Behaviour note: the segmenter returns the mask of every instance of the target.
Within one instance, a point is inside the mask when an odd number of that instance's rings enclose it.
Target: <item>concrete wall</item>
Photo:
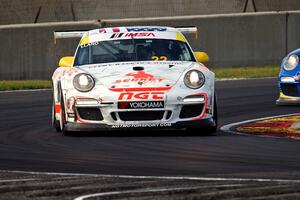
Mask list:
[[[255,8],[256,6],[257,11],[283,11],[296,10],[300,10],[300,1],[298,0],[248,0],[254,2]]]
[[[287,21],[287,29],[288,37],[286,38],[287,40],[287,51],[289,52],[296,49],[300,48],[300,39],[299,35],[300,31],[300,12],[291,12],[288,14]]]
[[[192,26],[197,26],[199,30],[199,38],[197,41],[194,36],[187,37],[195,50],[205,51],[210,55],[211,61],[208,66],[224,67],[229,66],[272,65],[279,65],[282,59],[287,52],[300,46],[300,39],[297,34],[300,26],[300,12],[279,13],[275,12],[270,13],[250,14],[213,15],[201,16],[169,17],[138,19],[122,19],[101,20],[101,26],[140,25]],[[0,26],[0,36],[2,40],[0,44],[0,80],[9,79],[49,79],[53,71],[57,66],[59,57],[66,55],[72,55],[79,40],[62,39],[58,41],[56,46],[53,43],[53,30],[69,30],[98,28],[100,25],[97,21],[86,21],[84,22],[73,22],[21,25],[10,25]]]
[[[37,22],[48,22],[71,21],[75,21],[90,20],[108,18],[141,17],[190,15],[209,14],[243,12],[243,10],[246,0],[162,0],[131,0],[127,1],[123,0],[1,0],[0,9],[0,24],[34,23],[37,16],[38,16]]]
[[[1,0],[0,7],[0,24],[10,24],[33,23],[50,22],[73,21],[91,20],[108,18],[108,19],[147,17],[177,16],[186,15],[221,14],[228,13],[240,13],[245,11],[275,11],[300,10],[300,0],[162,0],[127,0],[129,1],[121,0]]]
[[[100,1],[96,0],[90,0],[86,1],[78,1],[74,2],[74,9],[77,17],[84,20],[92,18],[96,19],[111,18],[119,18],[152,17],[190,15],[208,14],[225,13],[229,13],[242,12],[244,5],[246,1],[244,0],[162,0],[131,0],[127,1],[123,0],[104,0]]]
[[[72,30],[81,29],[85,30],[99,27],[98,22],[90,21],[92,22],[68,23],[60,23],[33,25],[20,25],[0,26],[0,36],[1,40],[0,47],[0,80],[34,79],[50,79],[51,75],[56,67],[60,56],[65,55],[73,55],[76,47],[78,40],[73,40],[57,41],[57,45],[54,45],[53,32],[55,30]]]
[[[206,16],[192,16],[165,18],[154,18],[146,20],[138,20],[132,21],[132,19],[114,20],[105,20],[101,22],[109,26],[136,25],[155,25],[180,26],[197,26],[199,30],[199,38],[197,41],[194,36],[189,36],[188,38],[194,50],[206,51],[210,55],[211,61],[208,65],[217,66],[239,66],[262,65],[270,64],[274,65],[278,65],[281,59],[284,55],[286,51],[285,47],[286,37],[286,28],[285,30],[286,17],[286,13],[277,13],[246,14],[242,14]]]

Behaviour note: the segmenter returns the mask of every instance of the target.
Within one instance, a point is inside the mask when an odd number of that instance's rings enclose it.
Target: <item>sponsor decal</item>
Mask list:
[[[80,46],[80,48],[85,48],[86,47],[99,45],[100,42],[91,42],[93,43],[88,43]]]
[[[300,72],[298,72],[294,77],[295,82],[300,82]]]
[[[123,37],[125,38],[129,38],[136,37],[134,38],[141,37],[155,37],[157,36],[153,33],[141,32],[136,32],[134,33],[116,33],[112,34],[110,38],[119,38]]]
[[[115,33],[109,38],[121,38],[124,34],[125,33]]]
[[[167,87],[146,87],[130,88],[109,88],[109,90],[116,92],[138,92],[145,91],[143,92],[148,91],[166,91],[171,89],[173,87],[169,86]]]
[[[155,37],[155,34],[153,33],[145,33],[141,32],[143,33],[127,33],[123,36],[126,37]]]
[[[155,61],[160,61],[158,60],[167,61],[168,59],[168,57],[166,56],[152,56],[151,59]]]
[[[152,79],[155,77],[151,74],[147,73],[143,71],[137,71],[139,72],[135,72],[126,74],[127,76],[131,76],[135,78],[136,79],[149,79],[147,78]]]
[[[78,72],[77,68],[73,67],[67,72],[68,77],[69,76],[72,76],[73,74]]]
[[[117,28],[112,28],[112,30],[114,33],[119,32],[120,32],[120,29],[116,27]]]
[[[163,100],[166,93],[162,92],[146,91],[144,92],[121,92],[118,100],[130,100],[134,99],[145,100],[150,100],[148,99],[155,100]]]
[[[118,108],[121,109],[140,109],[157,108],[164,108],[164,101],[134,101],[130,102],[118,102]]]
[[[160,32],[167,31],[167,28],[161,27],[131,27],[126,29],[128,30],[126,31],[131,32],[141,32],[145,31],[146,32],[153,32],[157,31]]]
[[[133,78],[129,78],[120,80],[116,80],[115,84],[116,83],[120,83],[137,82],[144,82],[142,83],[149,82],[160,82],[164,80],[164,78],[160,77],[156,78],[152,75],[143,71],[137,71],[139,72],[135,72],[126,74],[126,76],[132,77]]]
[[[149,128],[164,127],[170,127],[173,125],[170,123],[153,123],[149,124],[127,124],[117,125],[113,125],[112,128]]]
[[[107,33],[105,29],[106,28],[100,28],[99,31],[99,33]]]
[[[55,113],[58,113],[56,114],[60,113],[61,109],[61,107],[60,103],[55,103]]]
[[[160,65],[164,62],[160,61],[159,62],[155,61],[148,61],[150,62],[146,61],[137,61],[135,62],[127,62],[121,63],[123,62],[117,63],[109,63],[97,64],[89,66],[86,66],[86,68],[90,69],[106,67],[116,66],[131,65],[144,65],[146,64],[151,65],[149,64],[154,65],[158,65],[158,64]],[[169,62],[165,62],[164,64],[173,65],[178,65],[182,64],[182,61],[167,61]]]

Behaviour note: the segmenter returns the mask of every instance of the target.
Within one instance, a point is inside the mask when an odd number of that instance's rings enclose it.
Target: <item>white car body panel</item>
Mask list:
[[[62,67],[58,67],[55,71],[52,77],[55,108],[55,117],[58,121],[61,120],[61,114],[60,95],[62,94],[64,101],[66,123],[92,125],[105,125],[105,128],[145,128],[170,127],[174,124],[181,122],[193,121],[209,119],[213,118],[213,110],[215,89],[215,75],[201,63],[186,61],[130,61],[128,62],[120,62],[96,64],[84,65],[70,68]],[[150,28],[140,32],[140,27],[120,27],[116,28],[97,29],[84,33],[78,47],[79,48],[84,45],[90,45],[101,42],[101,41],[127,39],[133,34],[135,38],[153,38],[179,40],[187,42],[183,35],[174,28],[162,27],[154,27],[154,31],[148,31]],[[164,112],[162,118],[158,120],[147,120],[123,121],[119,115],[123,112],[132,112],[134,111],[160,111]],[[200,70],[205,75],[205,83],[200,89],[192,89],[187,87],[183,81],[185,73],[192,69]],[[73,78],[79,73],[88,73],[95,79],[95,86],[90,92],[81,92],[75,89],[73,85]],[[80,107],[90,107],[100,109],[104,120],[87,120],[80,117],[77,110]],[[196,104],[203,105],[203,111],[197,116],[186,118],[179,117],[183,106]],[[185,97],[193,95],[200,95],[205,98],[200,102],[192,102],[184,101]],[[126,109],[127,107],[120,109],[123,105],[127,106],[128,103],[135,108]],[[134,67],[140,67],[144,70],[134,70]],[[155,29],[162,29],[167,31],[158,31]],[[157,106],[163,102],[164,106]],[[151,108],[142,108],[146,105]],[[171,116],[168,115],[170,110]]]

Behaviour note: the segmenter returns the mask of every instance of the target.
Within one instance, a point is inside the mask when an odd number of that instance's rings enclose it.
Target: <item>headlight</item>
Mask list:
[[[290,71],[294,69],[296,69],[294,68],[298,65],[299,61],[299,57],[297,55],[293,54],[294,55],[290,55],[284,64],[284,69],[288,71]]]
[[[87,92],[93,89],[94,85],[95,85],[95,81],[94,80],[91,76],[92,75],[81,73],[83,74],[79,74],[75,76],[73,80],[73,84],[75,88],[76,89],[81,92]]]
[[[203,73],[197,70],[192,70],[188,71],[185,75],[184,80],[185,85],[190,88],[194,89],[198,89],[198,88],[202,87],[205,82],[205,77]]]

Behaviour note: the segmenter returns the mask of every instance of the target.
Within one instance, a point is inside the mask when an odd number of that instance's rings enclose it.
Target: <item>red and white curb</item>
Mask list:
[[[237,122],[225,125],[220,128],[220,130],[227,133],[240,135],[253,136],[261,137],[272,138],[280,138],[276,136],[264,135],[254,135],[250,133],[244,133],[234,130],[232,130],[233,128],[241,125],[258,121],[267,120],[275,118],[286,117],[300,115],[300,113],[295,113],[293,114],[286,114],[274,116],[267,117],[254,119],[242,121],[241,122]],[[295,139],[300,139],[298,138],[292,138]]]

